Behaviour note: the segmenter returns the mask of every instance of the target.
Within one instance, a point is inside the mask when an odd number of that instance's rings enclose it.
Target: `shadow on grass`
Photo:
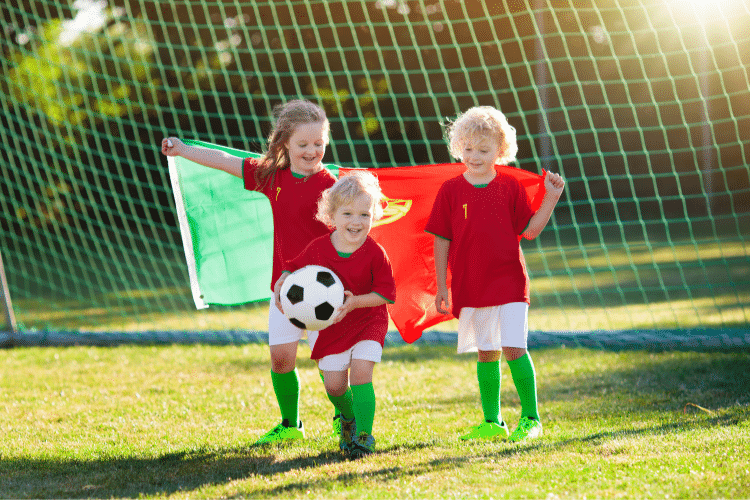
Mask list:
[[[180,492],[191,492],[205,486],[217,485],[254,476],[272,477],[294,471],[316,468],[330,464],[350,461],[345,455],[337,450],[327,450],[314,455],[302,456],[279,461],[274,447],[263,448],[231,449],[212,451],[200,451],[172,453],[150,458],[117,457],[88,460],[9,459],[0,456],[0,474],[3,478],[0,494],[0,498],[98,498],[119,497],[132,498],[145,495],[168,495]],[[340,480],[352,481],[361,475],[353,472],[308,483],[301,483],[258,490],[254,493],[268,495],[276,491],[291,491]],[[431,442],[396,446],[378,451],[379,455],[401,449],[421,449],[432,445]]]
[[[279,458],[277,449],[241,449],[197,450],[151,457],[105,457],[82,460],[9,458],[0,456],[0,498],[88,498],[156,496],[195,491],[205,487],[256,477],[275,479],[273,484],[242,491],[251,496],[275,497],[311,490],[319,496],[339,484],[347,485],[374,478],[385,484],[413,477],[455,469],[482,458],[507,457],[540,450],[556,450],[579,446],[594,446],[612,439],[686,432],[699,428],[735,426],[750,418],[750,357],[745,353],[732,354],[680,353],[654,356],[636,353],[619,354],[615,364],[607,353],[606,370],[596,368],[603,361],[587,350],[570,350],[568,363],[581,369],[562,370],[550,381],[540,383],[540,406],[544,418],[545,403],[586,400],[580,415],[565,414],[565,419],[590,418],[594,414],[612,414],[625,416],[639,411],[664,412],[681,411],[689,401],[709,409],[712,413],[699,412],[700,417],[638,428],[615,426],[613,430],[555,440],[551,436],[525,445],[470,445],[463,453],[454,446],[434,441],[402,444],[380,449],[377,453],[395,455],[389,464],[359,474],[357,467],[344,467],[344,471],[331,476],[322,474],[314,479],[279,483],[278,476],[294,471],[313,469],[347,461],[339,451],[291,451],[299,455],[288,459]],[[436,347],[392,354],[393,360],[420,363],[434,357],[447,355],[445,348]],[[446,456],[398,466],[398,454],[428,448],[445,449]],[[560,351],[536,351],[537,371],[542,373],[544,360],[560,360]],[[469,404],[466,393],[442,400],[445,405]]]
[[[0,474],[3,478],[0,488],[0,498],[98,498],[119,497],[132,498],[145,495],[168,495],[178,492],[190,492],[205,486],[217,485],[257,475],[270,476],[287,472],[291,470],[315,467],[344,460],[340,452],[326,451],[314,456],[306,456],[284,461],[278,461],[273,449],[261,456],[246,450],[220,450],[175,453],[149,458],[114,457],[89,460],[74,460],[16,459],[0,458]]]
[[[700,408],[712,411],[739,405],[750,405],[750,353],[715,353],[681,352],[657,354],[642,352],[613,353],[583,349],[542,348],[530,351],[536,366],[540,415],[545,419],[547,411],[555,405],[558,416],[567,420],[585,419],[594,414],[610,415],[631,415],[645,412],[704,411]],[[476,359],[466,358],[466,391],[447,394],[440,391],[424,394],[422,400],[405,402],[408,410],[426,406],[443,409],[461,406],[475,408],[476,415],[481,417],[481,405],[475,373]],[[501,400],[502,409],[520,410],[520,400],[503,359],[502,395]],[[568,356],[565,367],[559,367],[563,355]],[[454,359],[462,360],[464,354]],[[429,353],[425,360],[435,353]],[[547,366],[555,362],[557,366]]]
[[[553,451],[581,445],[598,445],[609,440],[624,437],[645,437],[691,430],[700,427],[732,426],[747,418],[750,412],[747,408],[698,422],[670,423],[639,429],[616,430],[609,432],[601,432],[584,436],[553,441],[545,439],[533,441],[527,444],[497,443],[480,443],[467,445],[470,452],[459,456],[454,455],[428,460],[418,464],[410,463],[405,466],[386,467],[361,473],[353,472],[344,472],[337,475],[308,481],[298,481],[272,487],[256,489],[249,493],[253,496],[268,498],[293,496],[300,493],[310,492],[315,496],[324,495],[331,484],[340,483],[346,486],[353,485],[362,479],[370,483],[374,481],[384,486],[390,481],[401,483],[408,482],[408,478],[430,475],[463,467],[484,459],[511,458],[524,455],[534,451]],[[398,445],[377,451],[375,455],[396,452],[404,450],[418,450],[435,446],[435,443],[413,443],[408,445]],[[297,459],[286,463],[294,466],[280,465],[285,471],[298,467]]]
[[[214,451],[202,450],[167,454],[152,458],[115,457],[88,460],[0,459],[0,474],[3,478],[0,494],[3,498],[86,498],[155,496],[194,492],[200,488],[258,476],[270,479],[291,472],[317,468],[332,464],[349,462],[338,450],[280,460],[273,447],[265,450],[229,449]],[[582,446],[598,446],[611,440],[626,437],[646,437],[694,430],[699,428],[726,427],[737,425],[750,417],[750,407],[735,408],[710,417],[634,429],[621,429],[556,440],[546,437],[528,444],[490,443],[469,444],[462,455],[451,444],[438,441],[402,443],[377,450],[372,460],[380,455],[418,452],[425,449],[450,447],[445,456],[405,465],[395,465],[358,472],[356,465],[335,475],[321,475],[314,479],[244,489],[240,485],[239,496],[262,497],[281,497],[311,491],[318,496],[331,489],[357,485],[361,481],[376,481],[384,486],[391,481],[403,484],[405,479],[457,469],[484,459],[512,458],[533,452],[555,451]],[[389,463],[399,463],[397,455]]]
[[[714,410],[733,406],[750,404],[750,353],[698,353],[680,352],[667,355],[651,356],[647,353],[637,354],[630,353],[619,362],[619,367],[612,366],[602,371],[592,368],[584,368],[568,375],[556,377],[549,382],[540,377],[540,400],[542,407],[545,401],[558,401],[585,400],[597,406],[586,411],[638,412],[643,411],[675,411],[683,409],[690,404]]]

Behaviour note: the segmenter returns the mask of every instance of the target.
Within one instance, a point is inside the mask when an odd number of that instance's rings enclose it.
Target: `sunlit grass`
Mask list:
[[[526,444],[460,442],[457,434],[481,418],[474,355],[455,355],[455,346],[411,345],[387,348],[375,370],[377,454],[360,461],[347,461],[329,435],[331,411],[315,366],[301,350],[298,365],[302,386],[301,409],[308,440],[282,447],[254,448],[249,445],[280,418],[270,382],[267,347],[259,344],[234,346],[20,348],[4,351],[0,378],[0,433],[0,497],[15,498],[431,498],[747,498],[750,493],[750,392],[750,358],[747,353],[611,352],[561,348],[533,350],[544,433],[542,439]],[[519,401],[506,363],[502,363],[502,415],[514,428],[519,416]]]
[[[746,325],[750,322],[750,250],[743,241],[679,241],[671,245],[634,244],[627,247],[598,245],[549,247],[539,252],[525,242],[525,256],[531,279],[530,331],[605,330],[671,328],[719,327]],[[26,328],[77,331],[121,331],[125,332],[156,331],[211,331],[234,330],[267,331],[268,302],[236,307],[212,307],[202,310],[194,310],[189,288],[167,287],[106,294],[97,299],[102,305],[92,305],[90,300],[14,299],[17,320]],[[436,325],[433,329],[441,331],[456,331],[456,320]],[[391,322],[390,331],[397,329]]]
[[[715,298],[702,298],[656,303],[621,306],[594,306],[578,309],[554,308],[529,308],[529,326],[531,330],[548,331],[569,331],[639,329],[667,328],[682,329],[691,328],[720,327],[726,325],[744,325],[750,323],[750,292],[738,296],[727,295]]]
[[[543,307],[533,304],[529,311],[529,328],[533,331],[602,330],[668,328],[720,327],[726,325],[740,325],[750,323],[750,292],[739,296],[729,295],[644,304],[612,306],[605,307],[593,305],[585,308]],[[262,303],[249,308],[238,310],[211,308],[203,310],[189,310],[176,313],[152,311],[139,316],[124,314],[116,316],[107,311],[92,309],[76,310],[73,316],[70,311],[58,311],[35,313],[34,320],[57,325],[61,330],[103,332],[109,331],[132,332],[161,331],[213,331],[236,330],[267,331],[268,303]],[[429,329],[438,331],[457,331],[457,320],[448,320]],[[390,330],[395,332],[396,328],[391,321]],[[21,315],[22,322],[26,316]]]
[[[716,240],[702,240],[694,241],[689,240],[668,244],[648,244],[641,242],[624,246],[620,244],[607,244],[571,245],[554,248],[550,247],[539,253],[530,250],[531,244],[524,242],[525,257],[530,269],[535,270],[544,269],[544,261],[552,269],[562,269],[566,267],[576,269],[622,267],[637,267],[664,264],[673,264],[678,261],[684,264],[717,259],[750,258],[750,247],[742,241],[721,242]]]

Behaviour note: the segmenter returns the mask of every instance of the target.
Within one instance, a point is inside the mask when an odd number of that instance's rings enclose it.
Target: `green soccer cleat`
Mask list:
[[[305,434],[304,427],[301,420],[298,427],[289,426],[288,420],[284,419],[281,423],[269,431],[256,441],[253,445],[262,445],[294,440],[303,439],[305,438]]]
[[[363,431],[359,435],[356,439],[353,439],[349,451],[351,458],[356,459],[372,454],[374,452],[375,440],[373,436]]]
[[[348,420],[341,416],[339,420],[341,428],[339,436],[339,446],[342,451],[347,451],[351,449],[354,439],[356,435],[356,423],[354,418]]]
[[[341,422],[342,415],[341,414],[337,414],[333,417],[332,430],[332,436],[336,437],[340,436],[342,427]]]
[[[541,436],[543,427],[540,421],[527,417],[521,417],[518,426],[510,436],[509,441],[514,442],[520,442],[536,438]]]
[[[475,440],[479,439],[490,440],[506,440],[509,434],[509,430],[506,423],[504,421],[499,424],[492,422],[487,422],[471,427],[469,432],[459,437],[462,440]]]

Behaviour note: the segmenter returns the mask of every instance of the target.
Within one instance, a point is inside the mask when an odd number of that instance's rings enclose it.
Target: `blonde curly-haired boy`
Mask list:
[[[494,167],[514,161],[518,150],[515,131],[502,112],[492,107],[480,106],[467,110],[448,125],[447,137],[451,154],[462,161],[466,169],[463,174],[446,181],[438,192],[425,230],[435,236],[434,251],[438,291],[435,302],[438,312],[445,314],[451,313],[459,320],[457,352],[478,352],[477,374],[484,420],[461,436],[463,440],[492,439],[527,440],[541,435],[542,429],[537,406],[536,373],[527,350],[529,283],[519,237],[535,239],[546,225],[564,187],[564,180],[557,174],[547,173],[544,182],[546,192],[539,210],[533,211],[525,190],[516,178]],[[521,419],[512,435],[500,412],[500,358],[504,351],[521,403]],[[446,284],[448,267],[452,276],[450,293]]]

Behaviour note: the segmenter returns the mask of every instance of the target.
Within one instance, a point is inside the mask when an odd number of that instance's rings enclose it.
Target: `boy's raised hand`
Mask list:
[[[547,193],[558,195],[558,199],[561,194],[565,185],[565,182],[561,176],[557,174],[548,171],[546,176],[545,174],[544,183],[545,189]]]
[[[161,152],[166,156],[180,156],[182,149],[185,145],[179,138],[172,137],[162,139],[161,148]]]

